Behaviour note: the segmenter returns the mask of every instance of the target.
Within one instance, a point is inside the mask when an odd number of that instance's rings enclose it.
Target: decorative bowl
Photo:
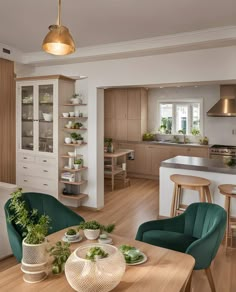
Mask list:
[[[126,265],[124,257],[120,251],[115,247],[111,245],[95,243],[82,246],[76,249],[70,256],[67,261],[65,265],[65,274],[68,282],[73,289],[79,292],[90,292],[94,291],[99,292],[108,292],[115,288],[119,284],[125,271]],[[99,247],[103,249],[109,255],[105,258],[99,259],[93,261],[86,259],[86,253],[93,247]]]
[[[65,233],[65,237],[70,241],[70,240],[74,240],[78,238],[79,237],[79,233],[77,232],[76,234],[72,235],[68,235],[66,231]]]
[[[53,118],[52,113],[43,113],[43,117],[45,121],[52,121]]]
[[[75,152],[68,152],[68,155],[72,157],[75,157]]]
[[[65,118],[69,117],[69,113],[62,113],[63,117],[67,117]]]
[[[94,229],[96,230],[92,229],[84,229],[83,232],[84,230],[84,234],[86,238],[90,240],[94,240],[97,239],[100,233],[100,229]]]

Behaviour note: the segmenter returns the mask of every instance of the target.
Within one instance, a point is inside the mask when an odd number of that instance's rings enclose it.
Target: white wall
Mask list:
[[[97,98],[97,87],[128,85],[141,85],[170,83],[221,80],[236,79],[236,47],[233,47],[209,49],[196,51],[183,52],[142,57],[83,63],[71,64],[43,67],[36,67],[31,75],[60,74],[71,76],[83,75],[88,76],[88,113],[89,117],[88,122],[88,163],[89,171],[88,175],[89,185],[89,197],[88,206],[93,207],[102,207],[102,199],[104,190],[102,177],[103,171],[103,165],[99,162],[103,155],[102,151],[103,139],[102,132],[103,134],[103,99],[102,95]],[[212,131],[208,126],[206,130],[206,135]],[[16,68],[16,72],[20,77],[21,71]],[[208,125],[214,125],[214,119]],[[218,124],[224,123],[222,118]],[[224,135],[225,127],[222,133],[218,135]]]
[[[220,89],[219,85],[210,85],[208,86],[200,86],[196,87],[194,86],[175,88],[161,88],[149,89],[148,94],[148,130],[153,131],[157,130],[159,118],[157,114],[158,102],[159,100],[163,100],[188,99],[203,98],[203,135],[207,136],[210,144],[215,144],[236,145],[236,135],[232,135],[232,130],[236,128],[236,117],[207,117],[206,112],[220,99]]]

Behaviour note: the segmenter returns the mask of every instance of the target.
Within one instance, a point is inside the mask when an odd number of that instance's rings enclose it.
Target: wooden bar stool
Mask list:
[[[170,178],[174,183],[174,190],[172,199],[171,212],[170,216],[173,217],[183,212],[183,210],[180,210],[180,202],[182,191],[182,189],[187,189],[194,190],[199,192],[199,201],[202,202],[207,202],[212,203],[211,194],[210,195],[209,185],[212,183],[207,179],[200,177],[185,175],[184,175],[175,174],[170,176]]]
[[[230,184],[223,184],[218,186],[219,190],[222,195],[225,195],[225,207],[224,207],[227,213],[227,218],[226,237],[226,249],[228,246],[228,242],[229,236],[231,239],[231,246],[232,248],[233,234],[233,230],[235,230],[236,226],[236,222],[232,222],[230,218],[231,218],[230,214],[231,198],[236,198],[236,194],[234,194],[232,193],[233,189],[236,189],[236,185]]]

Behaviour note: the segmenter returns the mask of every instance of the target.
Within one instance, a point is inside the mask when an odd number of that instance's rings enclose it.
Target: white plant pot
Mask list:
[[[79,164],[74,164],[74,169],[79,169]]]
[[[82,144],[83,140],[77,140],[77,142],[80,146]]]
[[[91,229],[84,229],[84,234],[86,238],[90,240],[94,240],[97,239],[100,233],[100,229],[93,230]]]
[[[25,282],[31,283],[35,283],[39,282],[43,280],[47,277],[48,273],[48,266],[47,268],[48,262],[47,243],[46,239],[43,243],[39,244],[29,244],[25,243],[25,238],[22,243],[22,263],[21,270],[22,270],[24,274],[23,278]]]

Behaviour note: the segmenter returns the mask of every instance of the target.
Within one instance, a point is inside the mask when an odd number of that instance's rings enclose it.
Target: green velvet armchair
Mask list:
[[[226,211],[218,205],[209,203],[194,203],[189,206],[184,213],[179,216],[168,219],[150,221],[142,224],[139,228],[135,239],[141,241],[154,245],[192,255],[195,259],[195,270],[205,269],[212,291],[215,291],[215,288],[210,268],[211,263],[214,258],[215,257],[225,232],[227,217]]]
[[[23,199],[28,209],[28,210],[37,209],[39,215],[45,214],[49,216],[51,220],[50,225],[49,234],[51,234],[58,231],[71,226],[78,225],[85,220],[80,216],[64,205],[54,197],[50,195],[39,193],[23,193]],[[13,222],[11,222],[7,219],[13,214],[9,207],[11,199],[9,199],[6,203],[4,207],[6,218],[8,236],[12,251],[19,263],[22,258],[22,242],[23,238],[21,229]]]

